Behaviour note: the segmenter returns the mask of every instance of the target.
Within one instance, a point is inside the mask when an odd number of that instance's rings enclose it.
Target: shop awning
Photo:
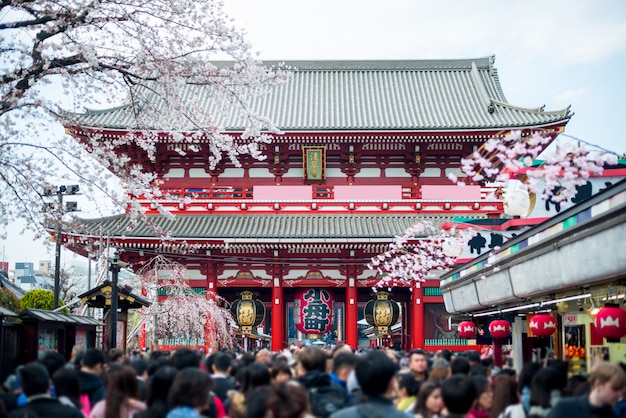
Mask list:
[[[626,179],[614,185],[506,242],[498,252],[485,254],[443,275],[440,284],[446,308],[451,313],[503,312],[526,309],[537,309],[560,298],[573,297],[587,293],[594,287],[607,286],[611,283],[626,278],[626,254],[624,240],[626,233]]]

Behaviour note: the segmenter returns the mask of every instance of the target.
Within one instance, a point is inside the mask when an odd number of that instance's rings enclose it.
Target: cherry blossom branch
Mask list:
[[[367,267],[379,271],[380,279],[373,289],[375,291],[381,287],[393,288],[402,285],[413,287],[416,283],[425,281],[432,270],[447,270],[455,263],[456,259],[461,254],[465,244],[473,232],[469,230],[458,230],[453,224],[445,223],[440,227],[429,221],[422,221],[407,230],[402,236],[396,236],[393,242],[389,244],[389,251],[372,258]]]

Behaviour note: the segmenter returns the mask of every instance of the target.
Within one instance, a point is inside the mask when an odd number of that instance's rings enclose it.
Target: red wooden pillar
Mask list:
[[[284,318],[285,312],[282,283],[282,270],[280,264],[276,262],[273,269],[272,293],[271,310],[272,317],[271,322],[272,327],[271,338],[271,351],[279,351],[285,348],[284,345],[283,339],[285,324]],[[274,251],[275,260],[278,258],[278,251]]]
[[[423,290],[419,281],[412,287],[411,308],[411,314],[412,348],[424,348],[424,315],[423,294]]]
[[[358,348],[358,290],[356,286],[356,281],[354,275],[354,268],[348,268],[348,275],[346,291],[345,312],[345,343],[349,345],[354,349]]]
[[[207,280],[206,289],[206,298],[216,300],[217,292],[217,273],[215,264],[213,262],[209,261],[206,266],[206,276]],[[221,348],[219,347],[211,347],[210,344],[209,337],[211,334],[209,317],[206,321],[205,334],[205,353],[210,353],[212,348]],[[211,255],[210,251],[207,251],[207,255],[210,256]]]

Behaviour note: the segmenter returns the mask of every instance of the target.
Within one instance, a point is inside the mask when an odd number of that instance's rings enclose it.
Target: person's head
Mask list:
[[[470,369],[470,364],[468,360],[465,356],[458,355],[450,362],[450,366],[451,374],[460,374],[469,375]]]
[[[287,381],[292,378],[292,371],[290,367],[285,360],[278,360],[274,361],[271,367],[271,380],[275,383],[279,383]]]
[[[260,386],[250,389],[245,395],[245,407],[244,418],[265,418],[268,410],[268,402],[272,392],[272,388],[268,385],[264,386]],[[260,364],[265,365],[265,362]]]
[[[159,407],[166,410],[168,406],[162,407],[162,406],[167,404],[168,393],[179,370],[171,366],[162,366],[156,370],[146,383],[146,403],[148,407],[153,409]]]
[[[231,356],[222,352],[212,355],[212,368],[207,367],[207,370],[211,370],[215,373],[226,375],[230,372],[232,361]]]
[[[519,403],[519,395],[517,389],[517,383],[507,375],[502,374],[495,377],[493,381],[493,405],[491,409],[491,416],[499,416],[509,405],[513,405]]]
[[[85,347],[86,346],[77,344],[78,345],[74,345],[71,352],[71,359],[75,359],[80,355],[82,355],[85,351]]]
[[[397,373],[396,377],[398,384],[398,391],[401,398],[407,397],[411,397],[416,396],[420,388],[422,382],[415,379],[414,375],[411,373]]]
[[[598,407],[613,405],[617,402],[622,395],[622,391],[626,385],[626,375],[620,366],[612,363],[604,362],[600,362],[592,369],[589,375],[589,381],[591,389],[589,399],[591,404]]]
[[[255,360],[256,362],[268,365],[270,364],[272,360],[270,351],[266,349],[261,349],[256,353]]]
[[[468,350],[465,354],[470,364],[470,366],[477,364],[481,364],[480,354],[478,351],[474,350]]]
[[[393,361],[397,363],[399,363],[400,357],[398,353],[395,350],[391,349],[386,349],[385,352],[386,355]]]
[[[559,372],[560,378],[560,389],[565,389],[567,385],[569,368],[569,364],[567,361],[560,359],[550,359],[546,365],[553,368]]]
[[[470,371],[469,373],[470,377],[475,376],[479,376],[488,377],[489,375],[489,368],[481,364],[475,364],[470,366]]]
[[[266,364],[254,362],[245,367],[241,387],[241,392],[246,393],[250,390],[257,387],[269,385],[271,382],[271,376],[269,368]]]
[[[344,350],[339,350],[333,357],[333,362],[332,371],[339,379],[343,381],[347,381],[348,376],[355,367],[358,359],[356,355],[350,351]]]
[[[76,370],[72,368],[66,368],[64,367],[57,370],[52,377],[52,381],[54,385],[55,394],[58,397],[64,396],[71,400],[74,405],[79,408],[81,407],[80,400],[80,388]]]
[[[450,368],[444,365],[439,365],[434,367],[433,367],[429,374],[428,380],[436,382],[440,382],[444,380],[450,376],[451,372]]]
[[[117,363],[118,364],[123,364],[125,358],[124,351],[118,348],[113,348],[108,351],[107,355],[109,364]]]
[[[138,383],[135,371],[131,366],[120,366],[119,363],[116,367],[112,367],[107,374],[107,391],[105,403],[106,418],[111,417],[119,416],[119,412],[122,405],[128,404],[129,400],[138,398]]]
[[[545,408],[551,408],[551,392],[555,390],[560,390],[560,385],[561,377],[558,371],[551,367],[541,367],[535,374],[531,382],[531,386],[530,405],[532,406],[536,405]]]
[[[55,351],[47,351],[40,357],[39,362],[47,369],[49,376],[53,376],[56,371],[64,367],[66,363],[65,357],[61,354]]]
[[[541,364],[536,362],[526,362],[522,367],[518,380],[518,386],[520,390],[525,387],[530,388],[532,380],[537,372],[542,368]]]
[[[188,367],[178,371],[168,395],[168,400],[172,407],[189,407],[194,409],[199,412],[208,408],[210,399],[210,391],[213,387],[213,381],[210,375],[196,367]]]
[[[461,374],[456,374],[447,379],[442,383],[441,390],[441,395],[444,403],[449,413],[459,415],[464,415],[468,413],[475,401],[477,396],[476,388],[469,376]]]
[[[367,396],[395,396],[397,392],[397,382],[395,375],[399,366],[395,363],[381,351],[372,351],[360,357],[355,368],[355,373],[362,392]]]
[[[30,396],[45,394],[49,392],[50,384],[50,377],[45,367],[41,364],[37,362],[33,362],[26,365],[19,369],[18,373],[22,392],[28,397],[32,397]]]
[[[428,362],[427,355],[425,351],[421,349],[413,349],[409,354],[409,365],[408,365],[410,369],[414,374],[421,375],[425,374],[427,370],[428,366]]]
[[[85,372],[90,373],[97,375],[102,374],[103,369],[106,362],[106,357],[103,351],[95,348],[90,348],[85,351],[82,357],[81,362],[81,370]]]
[[[300,385],[293,382],[283,382],[272,385],[272,391],[267,403],[268,410],[270,411],[273,418],[301,418],[310,412],[309,398],[305,389]]]
[[[579,396],[583,393],[589,392],[589,382],[587,377],[579,374],[576,374],[569,377],[564,394],[567,397]]]
[[[419,390],[413,412],[416,414],[420,413],[422,417],[439,416],[444,405],[441,393],[441,385],[437,382],[428,381],[422,384]]]
[[[174,352],[170,358],[170,364],[174,367],[180,370],[184,369],[188,367],[194,367],[198,368],[200,363],[200,357],[198,353],[194,350],[187,348],[179,348]]]
[[[326,372],[326,368],[328,356],[325,351],[318,347],[317,346],[309,345],[300,350],[297,355],[297,367],[299,375],[305,374],[314,371]]]
[[[490,383],[489,379],[484,376],[480,375],[476,375],[470,377],[475,386],[477,395],[476,399],[475,408],[486,411],[490,411],[493,405],[493,401],[494,395]]]
[[[137,358],[137,359],[132,362],[131,361],[131,366],[135,371],[137,376],[144,380],[148,379],[148,369],[149,365],[147,361],[141,358]]]

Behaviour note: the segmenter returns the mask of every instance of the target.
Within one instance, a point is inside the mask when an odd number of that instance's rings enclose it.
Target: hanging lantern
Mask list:
[[[626,310],[625,310],[614,304],[608,304],[601,308],[595,318],[594,323],[597,334],[605,338],[610,342],[615,342],[626,335]]]
[[[370,325],[374,327],[374,333],[378,335],[390,334],[390,328],[397,322],[400,312],[399,306],[397,302],[389,298],[389,292],[379,291],[376,295],[375,299],[368,301],[364,308],[364,314],[366,322]]]
[[[327,333],[332,329],[333,319],[334,297],[328,290],[322,289],[302,289],[295,293],[294,308],[294,322],[297,330],[306,334],[308,338],[315,338]]]
[[[510,181],[510,186],[505,190],[504,201],[504,210],[507,215],[523,217],[527,216],[531,206],[530,197],[528,191],[523,187],[519,181]]]
[[[261,301],[257,299],[254,299],[254,294],[250,291],[244,291],[240,293],[240,298],[234,301],[231,306],[231,312],[240,328],[242,333],[246,333],[255,332],[257,327],[263,320],[265,316],[265,307]]]
[[[475,338],[476,334],[476,325],[471,321],[463,321],[458,324],[458,328],[457,328],[459,336],[462,338],[472,339]]]
[[[510,334],[510,323],[506,320],[493,320],[489,325],[489,332],[493,338],[508,338]]]
[[[557,325],[556,320],[552,315],[546,314],[538,314],[533,316],[532,316],[529,322],[529,328],[535,336],[540,337],[547,337],[553,334],[556,330]]]
[[[465,243],[464,241],[458,238],[446,238],[442,243],[442,251],[447,257],[456,258],[460,257],[462,254],[464,249]]]

